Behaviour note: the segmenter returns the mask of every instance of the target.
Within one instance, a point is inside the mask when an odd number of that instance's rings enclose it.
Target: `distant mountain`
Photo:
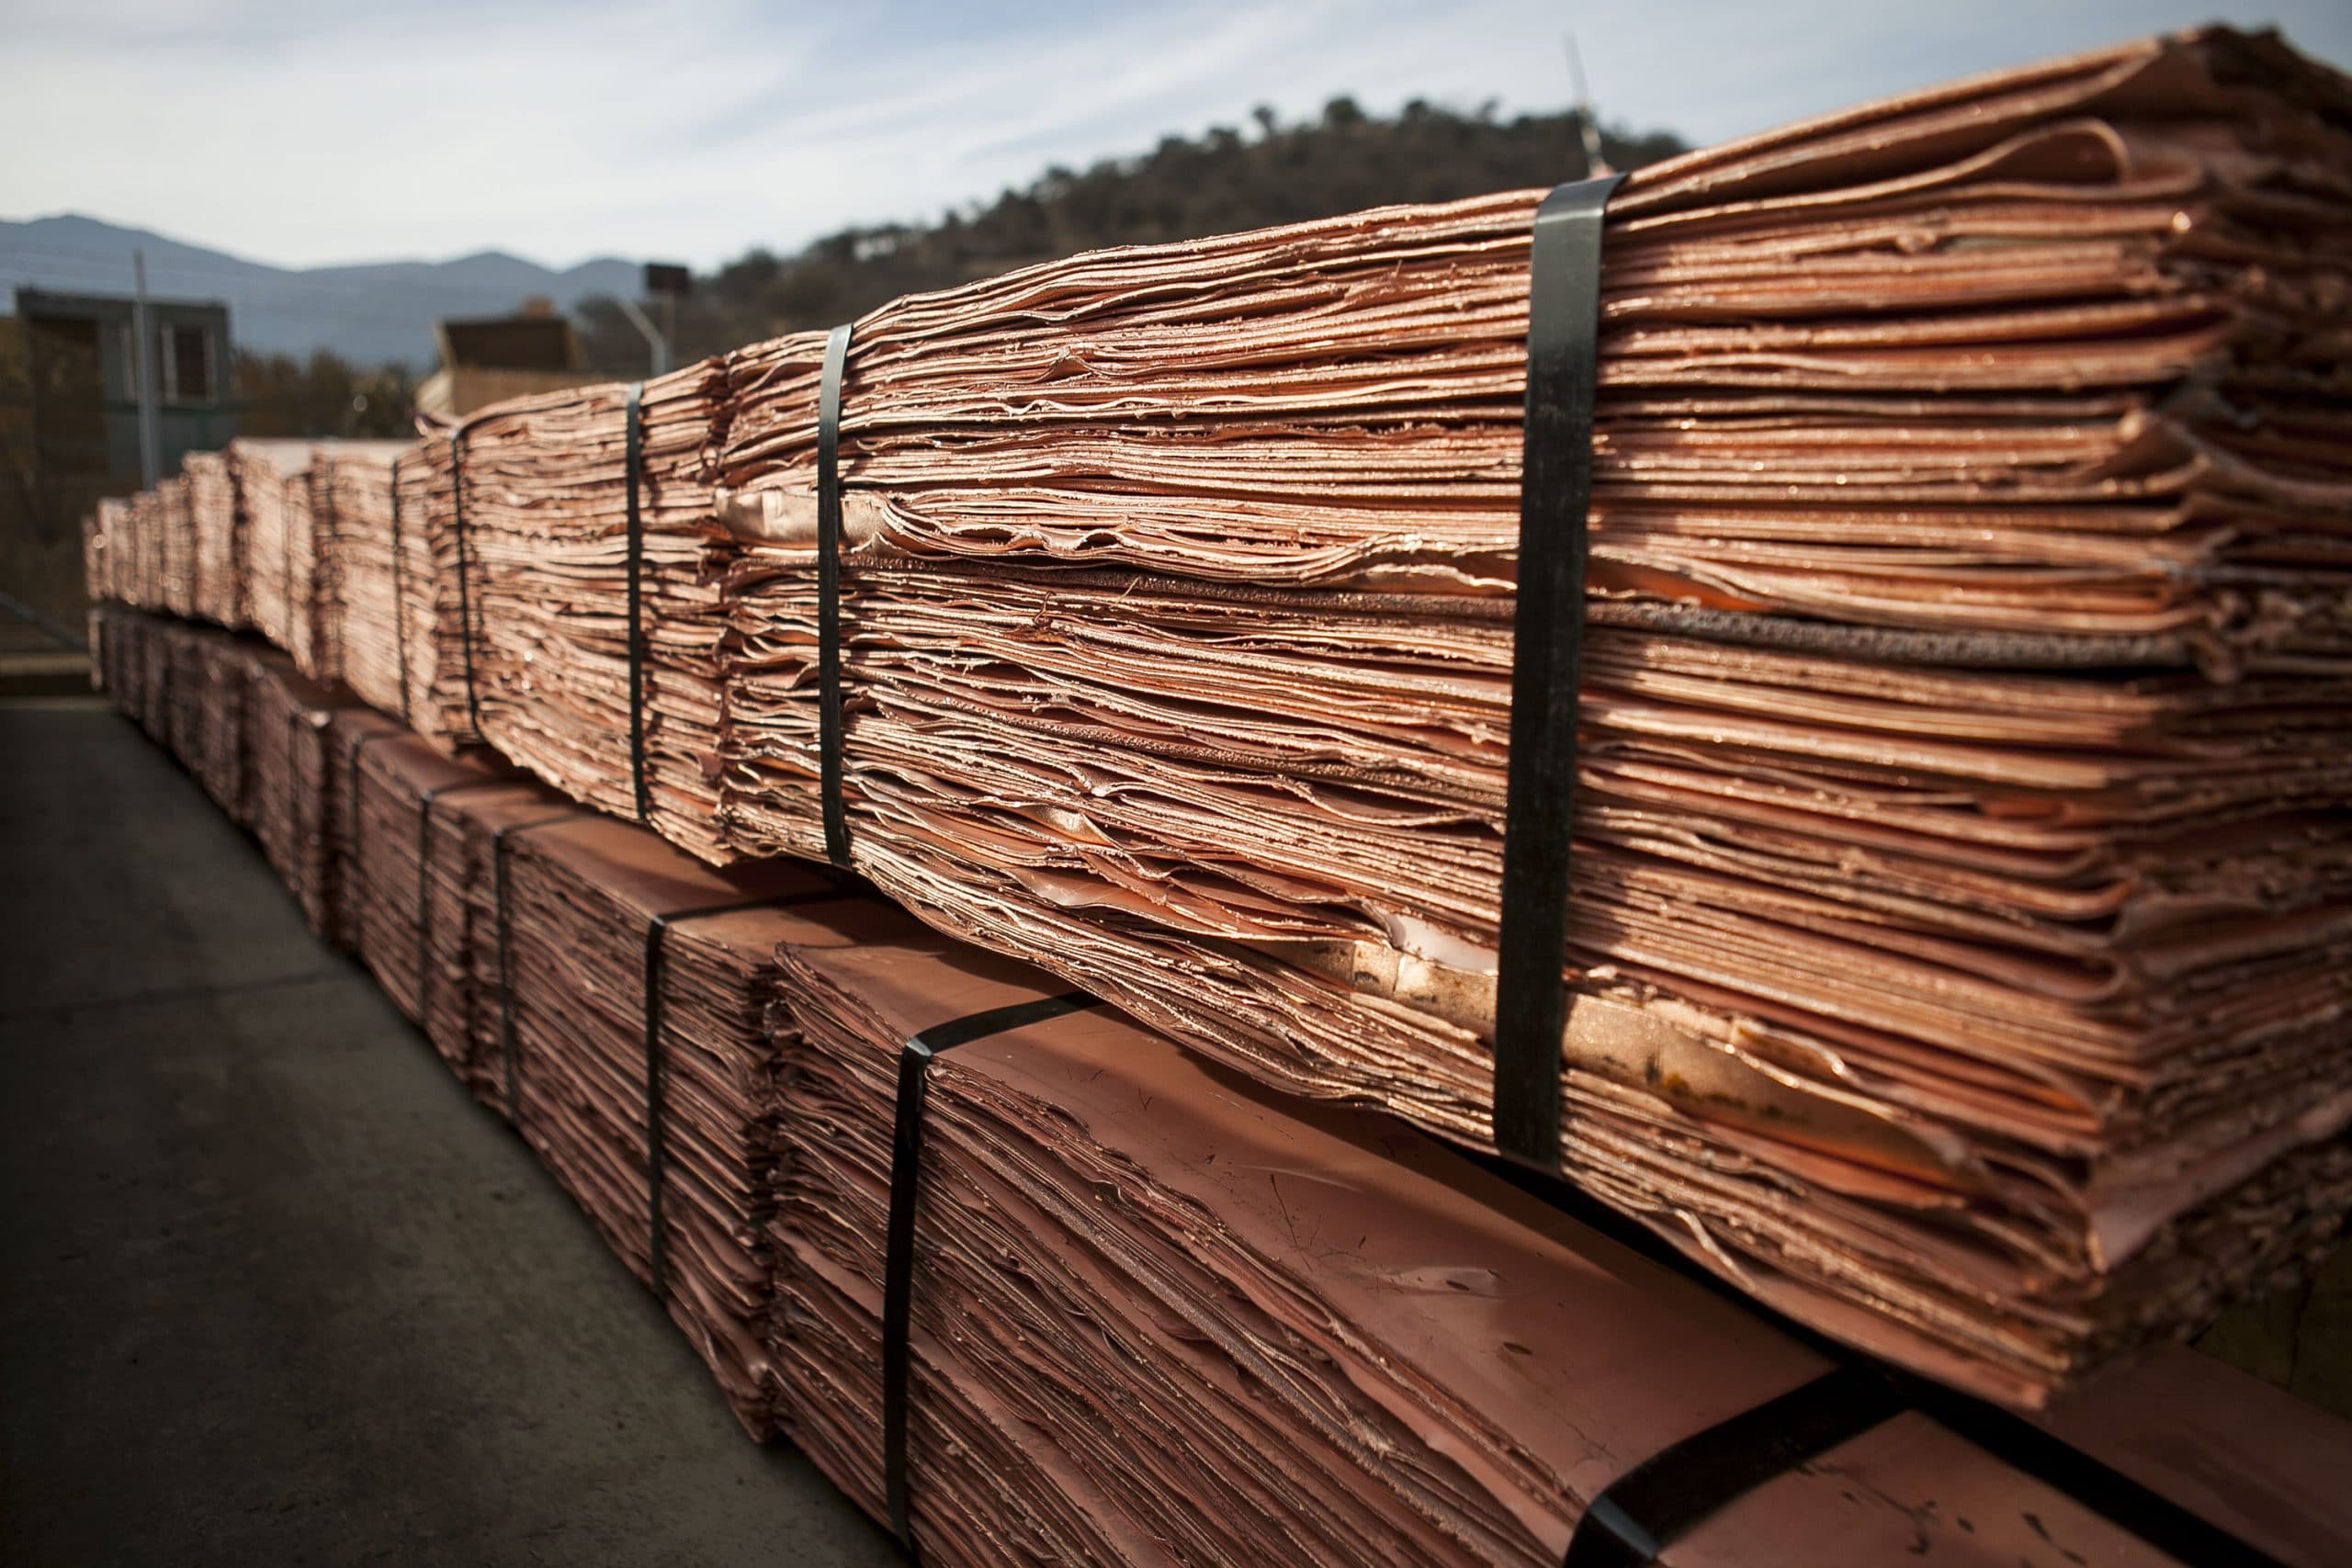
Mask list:
[[[132,288],[132,253],[144,251],[151,295],[225,302],[230,308],[232,340],[243,350],[303,355],[323,347],[359,366],[401,363],[419,372],[434,365],[433,323],[440,318],[503,314],[537,295],[571,312],[584,297],[636,293],[639,265],[619,259],[597,259],[560,272],[505,254],[488,252],[444,262],[396,262],[300,269],[276,267],[82,216],[63,215],[22,221],[0,220],[0,295],[22,287],[62,292],[128,294]]]

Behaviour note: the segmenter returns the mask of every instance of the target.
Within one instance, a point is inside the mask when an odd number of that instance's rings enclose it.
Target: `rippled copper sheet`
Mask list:
[[[916,1540],[927,1560],[958,1562],[1555,1562],[1588,1499],[1653,1451],[1818,1375],[1821,1360],[1752,1316],[1532,1201],[1394,1122],[1279,1099],[1100,1010],[1027,1026],[944,1053],[933,1062],[914,1247],[910,1483]],[[794,1440],[868,1510],[881,1514],[880,1309],[897,1068],[901,1042],[934,1024],[1060,990],[1049,976],[943,940],[893,908],[865,903],[807,908],[780,948],[776,1366]],[[1907,1414],[1736,1503],[1668,1551],[1673,1563],[2168,1562],[1925,1418]],[[2165,1495],[2295,1562],[2329,1562],[2352,1536],[2352,1512],[2331,1475],[2352,1458],[2352,1430],[2250,1380],[2176,1351],[2057,1416],[2067,1436]],[[2245,1493],[2211,1470],[2221,1455],[2278,1484]]]

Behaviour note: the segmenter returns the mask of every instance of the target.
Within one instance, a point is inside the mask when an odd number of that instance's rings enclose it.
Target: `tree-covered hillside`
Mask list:
[[[1197,139],[1170,136],[1146,155],[1103,160],[1082,171],[1053,167],[1025,189],[1007,190],[989,205],[945,214],[936,223],[842,230],[788,257],[758,249],[702,279],[679,312],[677,363],[794,330],[828,327],[901,294],[944,287],[1028,264],[1107,245],[1173,241],[1332,215],[1388,203],[1445,200],[1505,189],[1546,186],[1582,175],[1586,162],[1575,116],[1564,113],[1502,119],[1490,107],[1468,114],[1414,101],[1392,119],[1366,116],[1351,98],[1338,98],[1314,121],[1286,125],[1262,107],[1248,130],[1218,126]],[[592,360],[617,376],[643,373],[645,343],[609,300],[590,300],[582,309]],[[1615,168],[1630,168],[1683,150],[1674,135],[1604,130],[1603,154]]]

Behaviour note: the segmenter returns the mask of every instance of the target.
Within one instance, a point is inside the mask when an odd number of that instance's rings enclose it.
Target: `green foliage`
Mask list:
[[[820,239],[793,257],[756,249],[701,280],[677,315],[678,363],[795,330],[829,327],[903,294],[944,288],[1034,263],[1105,246],[1186,240],[1399,203],[1423,203],[1555,184],[1585,172],[1577,118],[1569,113],[1498,119],[1491,104],[1469,115],[1415,100],[1392,119],[1374,118],[1345,96],[1328,105],[1319,119],[1287,126],[1261,107],[1250,132],[1217,126],[1197,139],[1169,137],[1148,154],[1100,162],[1080,173],[1055,166],[1023,190],[1006,190],[990,205],[945,213],[936,224],[850,229]],[[582,333],[592,362],[615,374],[642,374],[645,343],[608,299],[582,306]],[[1615,168],[1631,168],[1684,150],[1676,136],[1604,130],[1602,153]]]
[[[397,438],[413,435],[414,379],[401,367],[359,368],[322,349],[303,359],[283,355],[257,355],[242,351],[236,355],[235,385],[239,434],[255,437]]]

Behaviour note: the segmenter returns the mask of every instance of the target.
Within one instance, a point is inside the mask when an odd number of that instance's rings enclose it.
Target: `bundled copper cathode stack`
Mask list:
[[[2305,1274],[2352,1210],[2352,627],[2342,545],[2352,493],[2352,84],[2267,37],[2213,28],[2044,62],[1844,111],[1634,171],[1612,197],[1601,237],[1588,573],[1582,612],[1574,798],[1521,806],[1569,838],[1556,1138],[1533,1157],[1762,1302],[1875,1355],[2014,1405],[2038,1408],[2101,1369],[2191,1334],[2230,1301]],[[517,399],[412,446],[382,474],[239,445],[248,614],[311,672],[339,671],[445,750],[481,740],[555,790],[645,826],[712,866],[785,854],[839,859],[933,927],[1041,966],[1264,1087],[1377,1109],[1460,1145],[1495,1143],[1496,990],[1520,553],[1532,223],[1544,192],[1526,191],[1058,260],[879,307],[849,327],[754,345],[651,382]],[[126,603],[187,604],[205,527],[166,493],[100,513],[88,558]],[[829,624],[818,485],[828,353],[836,355],[839,594]]]

